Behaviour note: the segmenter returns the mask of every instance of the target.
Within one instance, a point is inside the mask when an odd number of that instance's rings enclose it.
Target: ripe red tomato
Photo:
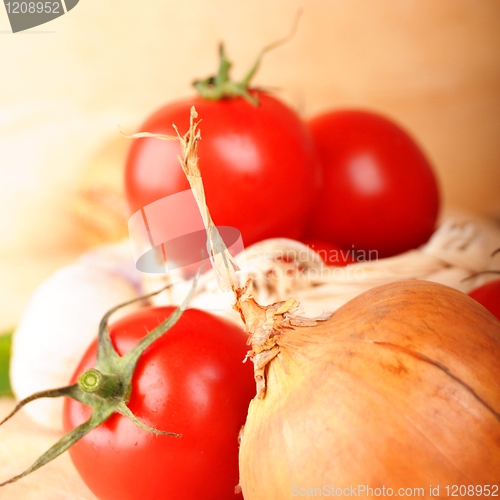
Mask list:
[[[470,296],[482,305],[487,309],[495,316],[500,320],[500,279],[491,281],[469,292],[468,295]]]
[[[187,309],[175,326],[147,349],[137,364],[133,380],[129,407],[140,420],[158,429],[182,434],[181,438],[154,435],[139,428],[122,415],[114,414],[103,424],[89,433],[70,449],[71,458],[85,482],[100,500],[175,499],[235,499],[234,488],[238,483],[238,434],[245,421],[249,403],[255,392],[252,363],[241,364],[247,350],[246,342],[247,335],[237,326],[200,310]],[[133,313],[110,326],[111,337],[119,354],[127,352],[149,331],[166,319],[173,311],[173,307],[145,308]],[[92,409],[66,397],[64,413],[64,430],[73,429],[89,418]],[[74,382],[80,373],[95,365],[96,344],[92,343],[75,372]]]
[[[320,168],[310,133],[297,114],[278,100],[265,93],[252,91],[260,102],[256,107],[240,97],[211,101],[198,97],[172,103],[160,109],[145,121],[139,131],[172,135],[174,122],[182,134],[189,129],[190,106],[195,106],[202,121],[200,126],[202,139],[199,145],[199,162],[211,214],[216,224],[235,227],[241,232],[245,246],[270,237],[285,237],[297,239],[303,232],[310,206],[320,187]],[[125,185],[129,208],[132,213],[153,201],[190,188],[179,164],[180,147],[177,141],[166,141],[150,138],[133,140],[127,159]]]
[[[323,183],[322,192],[309,223],[307,236],[327,241],[344,247],[367,252],[376,250],[379,257],[391,256],[416,247],[426,242],[434,231],[439,207],[439,194],[437,182],[430,163],[412,138],[399,126],[386,118],[370,112],[353,110],[345,110],[326,113],[310,120],[309,124],[323,168]]]

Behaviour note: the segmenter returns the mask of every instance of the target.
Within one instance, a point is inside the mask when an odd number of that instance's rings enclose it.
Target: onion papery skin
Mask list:
[[[408,281],[388,284],[363,293],[336,311],[330,319],[315,326],[283,331],[277,338],[281,353],[266,366],[267,388],[264,398],[251,400],[240,448],[240,484],[245,500],[279,500],[297,496],[300,488],[321,488],[356,488],[360,485],[373,488],[392,488],[397,495],[398,488],[424,488],[425,497],[431,496],[428,488],[440,485],[440,495],[447,497],[446,485],[487,485],[500,484],[500,321],[460,291],[430,282]]]

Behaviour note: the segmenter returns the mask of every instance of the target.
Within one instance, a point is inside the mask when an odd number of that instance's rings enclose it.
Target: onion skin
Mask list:
[[[281,351],[266,367],[267,386],[264,398],[251,401],[240,448],[240,484],[245,500],[279,500],[292,497],[292,488],[321,488],[325,485],[342,488],[363,485],[373,488],[410,488],[424,488],[426,498],[431,486],[441,485],[441,495],[446,495],[445,485],[497,485],[500,477],[500,321],[465,294],[439,284],[421,281],[389,283],[363,293],[336,311],[330,319],[313,327],[303,327],[279,333],[276,342]]]

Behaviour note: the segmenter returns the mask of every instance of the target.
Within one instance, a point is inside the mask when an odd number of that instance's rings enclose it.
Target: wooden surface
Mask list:
[[[82,481],[72,463],[67,452],[50,463],[30,475],[15,483],[0,488],[0,500],[97,500]],[[29,420],[21,411],[0,428],[0,482],[18,474],[28,467],[45,451],[60,438],[59,434],[44,430]],[[0,419],[4,418],[14,407],[14,399],[6,398],[0,398]]]

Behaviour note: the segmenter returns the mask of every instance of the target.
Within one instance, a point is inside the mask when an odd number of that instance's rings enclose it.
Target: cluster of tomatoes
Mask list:
[[[327,264],[346,265],[363,250],[384,258],[423,245],[434,231],[439,207],[439,189],[430,163],[412,138],[399,126],[387,118],[370,112],[354,110],[328,112],[307,122],[276,98],[262,91],[250,91],[251,100],[243,96],[211,100],[201,97],[174,102],[156,111],[139,130],[172,136],[174,123],[182,134],[189,129],[190,108],[194,105],[202,122],[199,161],[211,214],[216,224],[238,228],[246,246],[268,238],[284,237],[300,240],[317,250],[346,250],[327,254]],[[246,335],[238,327],[204,312],[188,309],[176,326],[146,350],[136,369],[128,407],[148,425],[182,434],[181,439],[154,435],[138,428],[118,413],[78,442],[70,451],[81,476],[101,500],[152,498],[198,498],[223,500],[234,498],[234,488],[238,482],[238,434],[255,391],[251,363],[241,364],[246,352]],[[190,188],[178,162],[179,142],[144,138],[132,142],[126,166],[126,193],[131,213],[159,199]],[[111,325],[111,337],[119,353],[125,352],[172,313],[171,308],[146,308]],[[65,426],[69,431],[89,418],[90,408],[68,399],[65,409]],[[95,361],[96,347],[94,342],[78,367],[75,377]]]
[[[355,255],[361,252],[379,257],[394,255],[425,243],[434,230],[439,207],[439,191],[435,175],[428,160],[412,138],[399,126],[385,117],[367,111],[351,110],[329,112],[305,122],[291,109],[275,97],[260,91],[250,91],[258,105],[242,97],[208,101],[202,97],[174,102],[158,110],[141,127],[142,131],[172,135],[174,123],[181,132],[188,130],[191,105],[195,105],[202,123],[202,139],[199,146],[199,161],[209,205],[215,224],[238,228],[246,246],[268,238],[284,237],[314,243],[313,248],[345,250],[330,255]],[[132,213],[159,199],[190,188],[178,162],[180,147],[178,143],[143,137],[132,144],[126,166],[126,195]],[[330,260],[330,264],[339,265],[347,263]]]

